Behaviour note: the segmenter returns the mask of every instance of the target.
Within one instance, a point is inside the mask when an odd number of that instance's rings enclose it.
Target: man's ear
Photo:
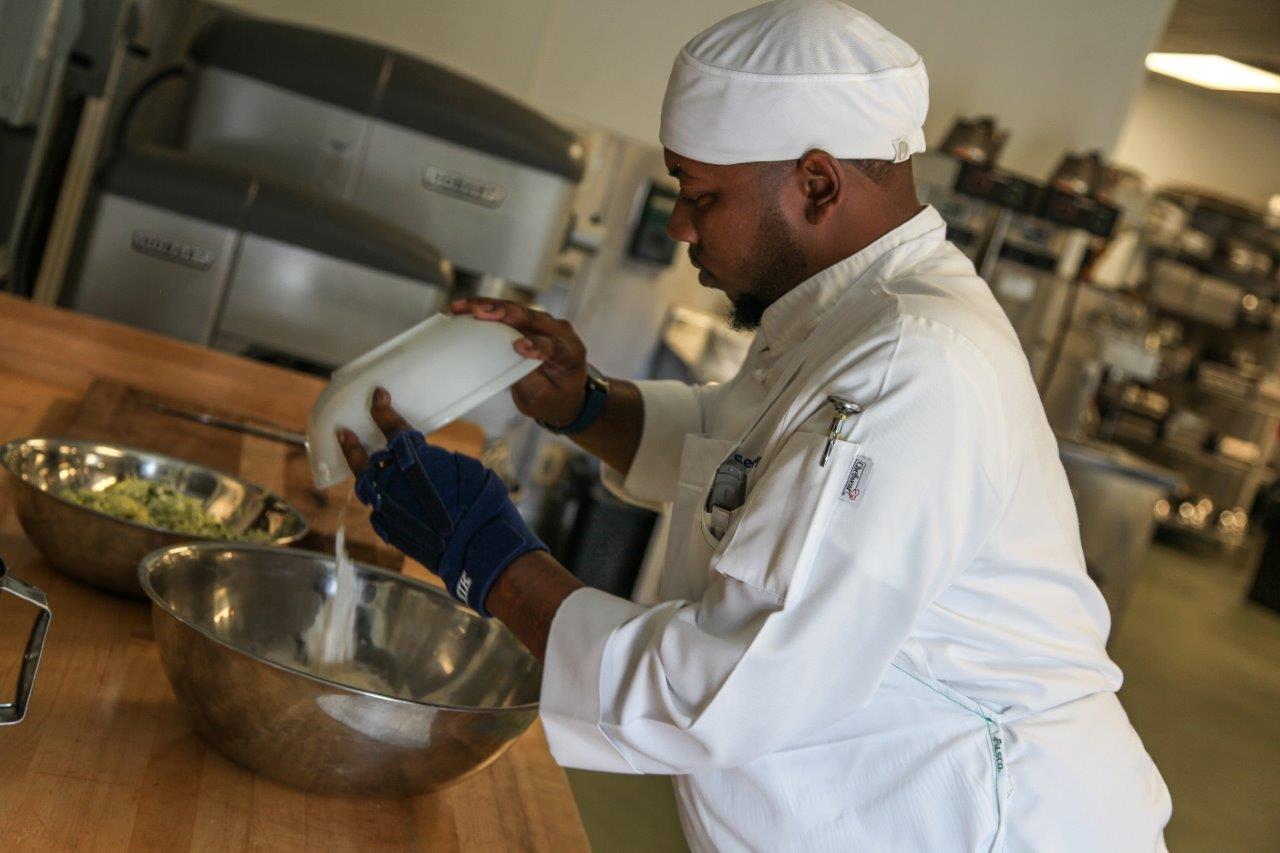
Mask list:
[[[834,215],[848,187],[848,178],[840,162],[825,151],[813,149],[802,156],[798,164],[803,177],[805,200],[805,216],[808,223],[815,225],[823,223]]]

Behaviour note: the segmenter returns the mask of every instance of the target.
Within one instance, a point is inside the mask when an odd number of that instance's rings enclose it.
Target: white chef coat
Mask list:
[[[1110,620],[1103,598],[1086,574],[1072,497],[1029,370],[1010,324],[969,261],[948,242],[938,213],[927,207],[903,226],[795,288],[767,310],[742,370],[723,386],[691,387],[675,382],[643,382],[643,436],[627,477],[606,471],[606,482],[628,500],[652,506],[672,502],[671,532],[660,585],[662,603],[647,607],[592,589],[578,590],[562,604],[552,624],[542,686],[541,716],[553,754],[564,765],[614,772],[673,774],[683,827],[694,850],[1159,850],[1171,807],[1167,790],[1115,697],[1122,675],[1103,650]],[[747,472],[746,503],[726,515],[704,503],[718,465],[736,456]],[[846,421],[828,463],[820,464],[832,415],[829,393],[855,401],[864,411]]]

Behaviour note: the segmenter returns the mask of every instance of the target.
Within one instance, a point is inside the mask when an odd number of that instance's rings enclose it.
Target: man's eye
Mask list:
[[[712,194],[708,193],[694,195],[684,195],[680,196],[681,200],[697,209],[704,209],[708,207],[713,198]]]

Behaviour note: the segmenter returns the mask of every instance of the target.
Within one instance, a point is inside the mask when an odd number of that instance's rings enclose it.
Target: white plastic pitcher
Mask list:
[[[514,352],[513,345],[522,335],[506,324],[463,316],[453,317],[439,313],[337,370],[312,409],[307,430],[307,446],[314,482],[324,489],[352,476],[336,438],[336,430],[343,427],[353,430],[371,453],[387,444],[368,412],[375,389],[382,386],[391,394],[394,407],[412,425],[425,433],[438,429],[540,367],[540,363]]]

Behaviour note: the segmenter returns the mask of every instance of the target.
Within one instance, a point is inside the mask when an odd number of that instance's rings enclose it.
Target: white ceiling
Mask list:
[[[1159,46],[1160,51],[1218,54],[1280,73],[1280,0],[1178,0]],[[1231,97],[1263,107],[1280,110],[1280,94],[1254,94],[1232,93]]]

